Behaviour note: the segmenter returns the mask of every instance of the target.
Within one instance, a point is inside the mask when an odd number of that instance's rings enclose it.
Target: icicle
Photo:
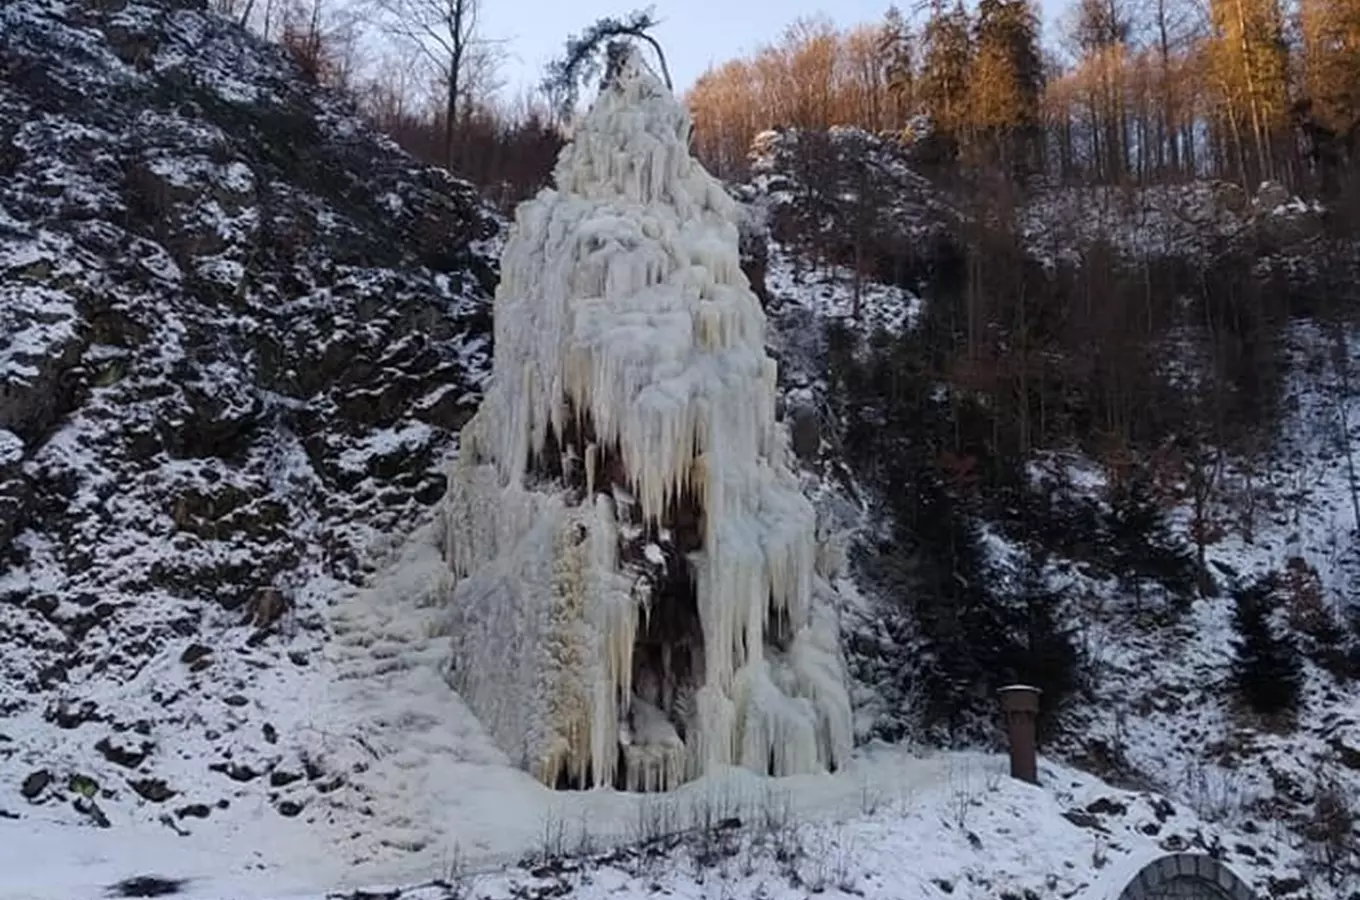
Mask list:
[[[735,695],[738,720],[741,724],[739,741],[741,766],[779,776],[813,772],[819,768],[819,748],[816,715],[811,703],[804,697],[790,697],[776,687],[771,679],[768,662],[756,661],[743,668],[737,677]]]

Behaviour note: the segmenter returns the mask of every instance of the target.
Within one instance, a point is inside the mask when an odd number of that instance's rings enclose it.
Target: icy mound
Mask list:
[[[483,404],[466,429],[441,515],[445,557],[458,578],[451,602],[452,682],[510,757],[549,785],[657,790],[730,764],[777,776],[836,769],[850,753],[851,722],[828,570],[839,555],[819,546],[814,512],[789,468],[786,432],[775,416],[775,363],[764,353],[765,317],[738,263],[737,206],[688,153],[690,122],[685,110],[636,56],[626,56],[557,163],[554,189],[521,206],[506,247],[496,300],[493,381]]]

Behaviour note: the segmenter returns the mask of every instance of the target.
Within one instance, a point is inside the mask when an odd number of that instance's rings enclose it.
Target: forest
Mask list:
[[[1037,9],[1027,0],[980,0],[973,9],[936,0],[914,26],[894,7],[880,21],[837,32],[826,20],[799,21],[751,58],[733,60],[703,75],[688,95],[703,160],[725,176],[739,173],[754,134],[776,123],[811,130],[851,124],[873,132],[915,133],[934,142],[936,159],[1003,168],[1020,176],[1045,175],[1054,182],[1146,185],[1202,178],[1230,180],[1250,189],[1265,180],[1277,180],[1296,190],[1335,192],[1356,147],[1360,110],[1360,6],[1350,0],[1299,0],[1296,8],[1274,0],[1079,0],[1060,18],[1058,47],[1042,46]]]

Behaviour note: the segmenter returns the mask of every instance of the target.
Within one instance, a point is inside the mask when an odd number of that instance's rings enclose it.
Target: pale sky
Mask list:
[[[784,28],[798,18],[826,12],[839,27],[880,20],[890,3],[886,0],[655,0],[655,13],[662,23],[652,32],[665,51],[677,92],[683,93],[710,64],[718,64],[750,52],[777,39]],[[504,40],[508,57],[503,69],[507,96],[518,93],[516,85],[533,86],[540,80],[545,63],[561,54],[565,40],[604,15],[623,16],[633,10],[649,6],[648,0],[481,0],[482,33],[488,38]],[[1051,28],[1053,14],[1065,5],[1061,0],[1042,0],[1045,33]],[[909,13],[915,0],[899,0],[900,8]]]

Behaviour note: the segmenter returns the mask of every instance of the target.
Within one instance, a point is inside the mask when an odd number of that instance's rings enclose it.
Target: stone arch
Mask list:
[[[1254,890],[1221,861],[1206,854],[1192,853],[1175,853],[1160,857],[1143,866],[1117,895],[1117,900],[1259,900]]]

